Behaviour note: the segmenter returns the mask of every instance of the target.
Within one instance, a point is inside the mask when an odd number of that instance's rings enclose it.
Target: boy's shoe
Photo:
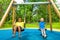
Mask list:
[[[44,36],[44,38],[47,38],[47,36]]]
[[[45,36],[43,35],[42,35],[43,37]]]

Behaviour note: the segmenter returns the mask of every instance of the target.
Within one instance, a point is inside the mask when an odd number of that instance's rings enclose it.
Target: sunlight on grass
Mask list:
[[[27,23],[26,26],[26,28],[39,28],[39,27],[38,23],[29,23],[31,24]],[[59,29],[60,29],[60,23],[52,23],[52,28]],[[1,28],[12,28],[12,24],[3,24],[5,25]],[[50,28],[50,25],[48,24],[47,23],[45,27],[47,28]]]
[[[39,27],[38,23],[33,23],[29,24],[26,24],[26,28],[39,28]]]
[[[60,29],[60,23],[52,23],[52,28],[59,29]],[[50,25],[48,24],[46,24],[46,28],[50,28]]]
[[[26,28],[39,28],[39,27],[38,23],[34,23],[30,24],[26,24]],[[60,23],[52,23],[52,28],[59,29],[60,29]],[[50,28],[50,25],[48,24],[47,23],[45,27],[47,28]]]

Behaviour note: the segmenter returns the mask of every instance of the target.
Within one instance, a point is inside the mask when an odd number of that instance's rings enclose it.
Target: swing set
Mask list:
[[[16,1],[12,0],[5,13],[0,22],[0,27],[3,25],[6,18],[12,6],[13,10],[12,8],[12,21],[13,19],[12,23],[13,21],[12,25],[13,24],[15,20],[15,16],[16,12],[15,13],[16,7],[15,5],[21,5],[19,4],[27,5],[31,4],[29,5],[35,4],[46,5],[47,3],[48,9],[47,7],[49,16],[50,29],[52,32],[52,20],[51,16],[52,18],[51,11],[51,5],[52,5],[55,11],[59,18],[60,18],[60,13],[55,4],[53,0],[49,0],[46,2],[28,2],[20,3],[16,3],[14,2]],[[24,19],[25,21],[25,18]]]

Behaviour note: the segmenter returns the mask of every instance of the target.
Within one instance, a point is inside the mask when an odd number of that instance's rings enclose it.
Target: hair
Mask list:
[[[39,23],[41,18],[38,20]],[[44,19],[43,16],[42,18]]]
[[[17,22],[19,18],[23,19],[21,18],[23,17],[17,17],[16,18],[16,22]]]

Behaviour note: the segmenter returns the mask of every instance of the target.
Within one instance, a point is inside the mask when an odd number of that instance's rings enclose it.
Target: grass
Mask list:
[[[60,23],[56,22],[58,23],[52,23],[52,28],[59,29],[60,29]],[[46,24],[46,28],[50,28],[50,25],[48,24]]]
[[[39,28],[39,27],[38,23],[30,23],[32,24],[27,23],[26,26],[26,28]],[[54,23],[52,23],[52,28],[59,29],[60,29],[60,23],[58,22]],[[4,24],[4,26],[0,28],[12,28],[12,25],[10,24]],[[48,24],[47,23],[45,27],[47,28],[50,28],[50,25]]]
[[[25,28],[39,28],[39,27],[38,23],[32,23],[30,24],[26,24],[27,27]],[[60,23],[56,22],[58,23],[52,23],[52,28],[59,29],[60,29]],[[45,25],[46,28],[50,28],[50,25],[48,24]]]

